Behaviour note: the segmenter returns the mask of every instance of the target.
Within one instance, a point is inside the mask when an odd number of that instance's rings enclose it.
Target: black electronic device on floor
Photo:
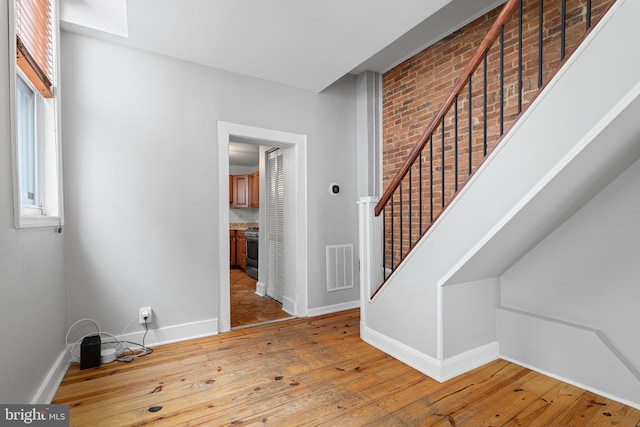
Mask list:
[[[80,360],[80,370],[98,367],[101,365],[101,340],[99,335],[85,337],[82,341],[81,345]]]

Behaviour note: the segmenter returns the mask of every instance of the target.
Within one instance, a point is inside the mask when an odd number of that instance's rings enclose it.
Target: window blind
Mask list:
[[[277,301],[282,302],[285,292],[285,272],[284,217],[284,160],[282,152],[277,149],[266,153],[267,159],[267,212],[266,219],[267,251],[266,255],[267,271],[267,295],[273,298]]]
[[[17,54],[16,63],[30,81],[45,98],[52,98],[53,45],[52,40],[52,17],[50,0],[16,0],[16,38]]]

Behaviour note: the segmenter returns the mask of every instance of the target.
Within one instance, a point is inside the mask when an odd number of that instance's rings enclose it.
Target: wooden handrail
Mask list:
[[[440,108],[436,113],[419,142],[413,149],[387,188],[374,210],[376,216],[379,216],[385,206],[389,201],[393,194],[412,166],[429,140],[430,136],[453,105],[455,98],[459,95],[465,86],[468,79],[476,70],[483,59],[485,54],[492,46],[500,34],[502,28],[512,16],[516,9],[518,8],[519,0],[508,0],[491,28],[467,65],[463,70],[459,78],[449,94],[442,104]]]

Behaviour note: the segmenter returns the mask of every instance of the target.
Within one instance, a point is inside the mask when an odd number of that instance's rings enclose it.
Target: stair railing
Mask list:
[[[372,299],[453,199],[501,138],[566,60],[569,48],[574,49],[586,36],[596,22],[592,18],[594,11],[599,13],[599,20],[616,0],[581,0],[568,11],[567,0],[560,0],[558,25],[544,23],[553,15],[543,4],[543,0],[508,0],[425,131],[389,184],[374,210],[375,217],[382,215],[382,263],[383,267],[382,282],[371,294]],[[530,21],[525,30],[523,20],[525,6],[529,15],[537,11],[537,27],[533,28]],[[524,58],[525,36],[527,53]],[[535,43],[536,53],[531,52]]]

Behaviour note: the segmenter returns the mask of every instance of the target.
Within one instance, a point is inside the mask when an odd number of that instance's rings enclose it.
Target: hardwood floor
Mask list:
[[[212,337],[158,347],[152,354],[127,364],[113,362],[95,369],[80,371],[78,365],[73,365],[65,377],[52,403],[69,403],[71,426],[130,426],[151,424],[161,426],[203,425],[208,426],[508,426],[639,426],[640,411],[501,360],[496,361],[441,384],[359,340],[359,310],[352,310],[331,315],[296,319],[250,328],[240,329]]]
[[[259,296],[255,293],[256,287],[256,280],[245,274],[242,270],[236,269],[230,270],[230,293],[231,315],[231,328],[256,324],[269,321],[287,318],[291,316],[281,309],[281,305],[269,298]]]

